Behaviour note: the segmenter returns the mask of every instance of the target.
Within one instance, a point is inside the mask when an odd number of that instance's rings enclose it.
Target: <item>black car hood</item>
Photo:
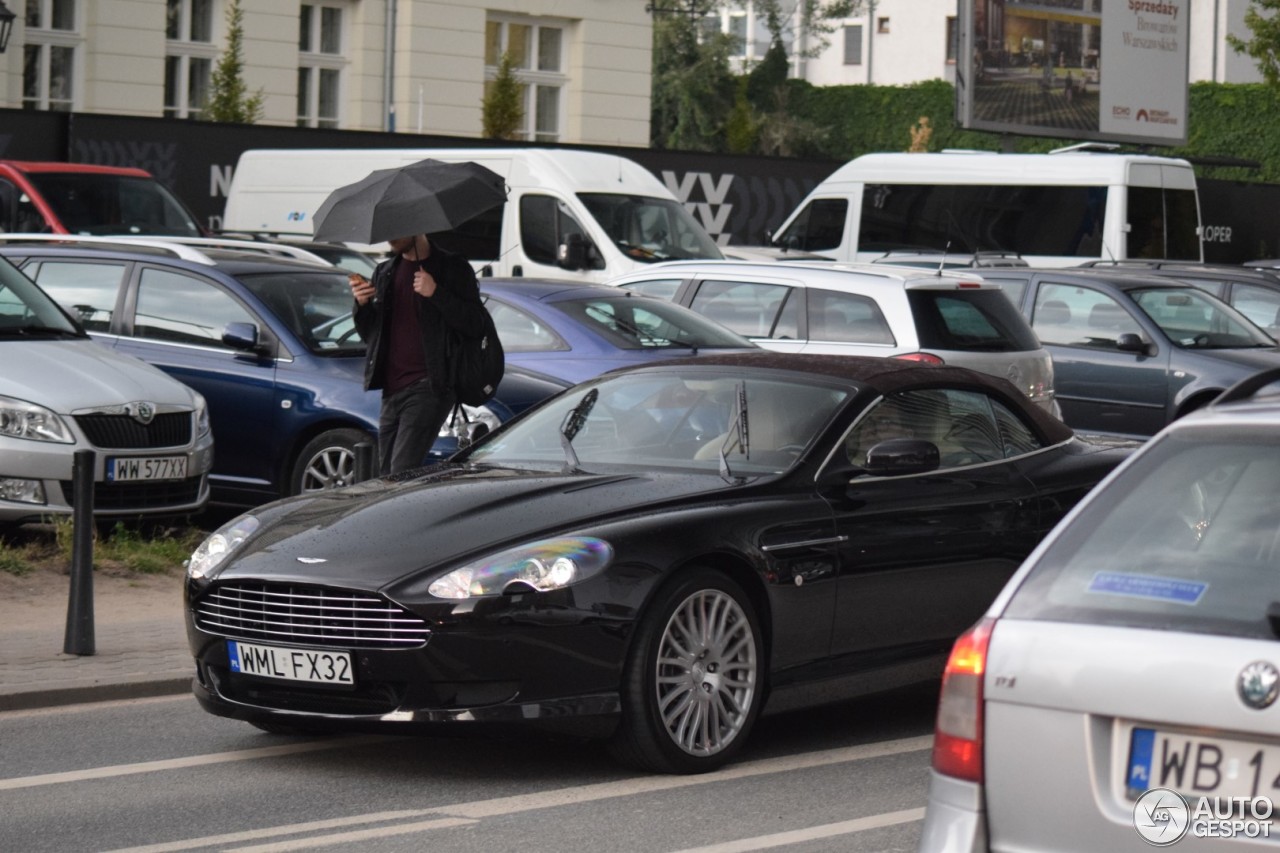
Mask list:
[[[264,512],[263,526],[215,577],[220,580],[243,577],[378,590],[421,569],[449,566],[469,556],[479,556],[571,530],[588,520],[597,521],[729,489],[729,485],[715,474],[649,473],[613,474],[553,473],[501,468],[465,468],[449,466],[408,482],[388,484],[384,479],[287,502]]]

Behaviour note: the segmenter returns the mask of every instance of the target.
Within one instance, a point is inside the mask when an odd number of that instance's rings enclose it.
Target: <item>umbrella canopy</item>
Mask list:
[[[314,237],[320,241],[374,243],[419,234],[449,231],[466,221],[505,202],[507,193],[504,178],[491,170],[474,162],[450,163],[428,159],[404,166],[374,171],[358,182],[341,187],[331,193],[313,215]]]

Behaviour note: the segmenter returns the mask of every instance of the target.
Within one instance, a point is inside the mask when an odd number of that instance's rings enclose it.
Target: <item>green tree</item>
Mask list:
[[[482,133],[484,138],[507,140],[517,139],[524,122],[524,87],[515,75],[515,62],[511,54],[507,52],[500,57],[496,78],[487,85],[482,104]]]
[[[209,99],[204,109],[204,118],[217,122],[252,124],[262,117],[263,110],[263,93],[261,89],[250,96],[243,78],[244,67],[243,52],[243,11],[240,6],[240,0],[231,0],[226,9],[227,43],[211,75]]]
[[[1255,62],[1264,80],[1269,86],[1280,88],[1280,0],[1251,0],[1243,21],[1253,36],[1247,41],[1228,33],[1225,39],[1235,52],[1249,55]]]
[[[841,20],[862,14],[863,0],[751,0],[757,18],[763,18],[774,44],[781,44],[799,58],[815,58],[830,45],[830,37],[841,24]]]
[[[657,148],[708,151],[726,151],[726,124],[734,103],[736,84],[729,60],[734,42],[733,37],[701,24],[701,16],[682,12],[683,5],[672,0],[655,0],[651,102],[651,142]],[[708,11],[713,4],[707,3],[700,11]]]

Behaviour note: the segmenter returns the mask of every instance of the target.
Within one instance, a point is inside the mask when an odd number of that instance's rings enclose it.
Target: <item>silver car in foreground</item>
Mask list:
[[[1238,383],[1207,408],[1172,423],[1109,476],[1055,528],[1008,583],[984,617],[954,645],[941,690],[922,851],[1139,851],[1167,845],[1183,851],[1275,849],[1280,842],[1280,526],[1280,369],[1271,369]]]
[[[200,394],[152,366],[95,341],[42,290],[6,260],[0,259],[0,432],[0,527],[72,514],[74,504],[73,477],[75,454],[82,449],[94,451],[94,517],[99,520],[188,515],[202,509],[210,497],[207,476],[214,453],[206,402]]]

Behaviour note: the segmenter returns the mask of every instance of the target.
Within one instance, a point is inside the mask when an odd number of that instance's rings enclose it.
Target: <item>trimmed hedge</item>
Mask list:
[[[954,122],[954,87],[942,79],[895,87],[858,85],[817,87],[802,81],[790,80],[789,111],[829,130],[817,155],[841,161],[874,151],[906,151],[912,144],[911,130],[922,116],[928,116],[932,127],[927,149],[962,148],[998,151],[1005,142],[1001,134],[961,129]],[[1188,144],[1181,147],[1149,146],[1143,149],[1159,154],[1193,158],[1228,157],[1259,162],[1260,168],[1197,164],[1197,171],[1202,177],[1241,181],[1280,182],[1280,132],[1280,93],[1262,84],[1195,83],[1190,86]],[[1041,152],[1074,144],[1082,140],[1022,136],[1012,138],[1014,151]]]

